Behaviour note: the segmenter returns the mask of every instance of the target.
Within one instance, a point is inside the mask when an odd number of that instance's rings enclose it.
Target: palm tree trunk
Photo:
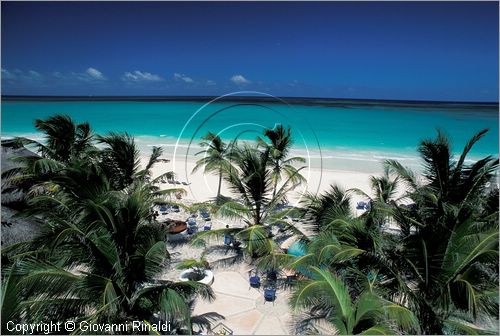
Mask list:
[[[221,197],[220,196],[221,189],[222,177],[222,169],[219,169],[219,181],[218,185],[217,198]]]

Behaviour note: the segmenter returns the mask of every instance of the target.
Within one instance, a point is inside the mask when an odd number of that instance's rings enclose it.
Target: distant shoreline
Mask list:
[[[309,151],[307,148],[295,145],[291,151],[291,156],[300,156],[306,158],[306,165],[313,169],[323,169],[335,171],[342,171],[355,172],[365,174],[379,174],[383,169],[383,162],[387,159],[393,159],[397,160],[407,167],[415,171],[420,173],[422,163],[416,148],[404,150],[392,149],[360,148],[340,146],[327,147],[323,146],[319,149]],[[162,137],[143,135],[134,135],[137,147],[143,157],[148,158],[153,147],[161,147],[163,150],[163,157],[173,161],[179,161],[187,160],[194,161],[201,157],[194,154],[204,149],[196,142],[190,143],[189,139],[180,139],[179,141],[174,137],[168,136]],[[41,133],[21,133],[17,134],[1,134],[2,141],[7,141],[17,136],[25,137],[39,141],[42,140]],[[482,154],[468,155],[465,163],[472,163],[486,156]],[[455,160],[459,159],[459,151],[453,154]]]
[[[307,105],[335,106],[340,107],[351,106],[379,106],[402,107],[437,108],[435,107],[464,109],[481,107],[498,110],[499,106],[499,102],[482,102],[448,101],[416,100],[396,100],[374,99],[323,98],[307,97],[280,97],[256,96],[224,96],[221,100],[226,102],[231,101],[239,102],[244,101],[279,104],[283,103]],[[222,96],[42,96],[20,95],[1,95],[2,101],[36,101],[41,102],[45,101],[49,102],[86,101],[122,101],[155,102],[167,101],[176,102],[209,102]]]

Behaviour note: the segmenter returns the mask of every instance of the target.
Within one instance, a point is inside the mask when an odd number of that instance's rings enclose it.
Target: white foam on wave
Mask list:
[[[403,149],[399,151],[393,149],[383,150],[379,150],[359,149],[342,146],[338,146],[333,148],[327,148],[323,147],[321,151],[317,150],[308,150],[304,148],[294,148],[291,152],[291,156],[300,156],[305,158],[310,161],[322,160],[329,165],[333,164],[336,160],[357,162],[380,163],[387,159],[393,159],[408,165],[413,166],[419,165],[421,160],[416,149]],[[189,155],[193,155],[204,148],[198,143],[202,140],[194,141],[190,144],[188,140],[182,140],[177,143],[177,137],[162,134],[157,136],[145,135],[137,135],[134,137],[139,147],[144,150],[154,147],[160,147],[164,148],[169,152],[176,148],[180,149],[182,153],[188,152]],[[41,133],[35,132],[29,133],[7,133],[1,134],[1,139],[5,140],[20,136],[39,141],[43,141],[45,136]],[[471,165],[487,155],[470,155],[464,162]],[[457,154],[452,156],[456,162],[461,155]],[[249,140],[239,141],[242,143],[253,143]]]
[[[379,162],[388,159],[393,159],[406,162],[415,162],[419,160],[418,154],[412,155],[404,153],[398,153],[391,151],[384,152],[378,151],[371,151],[361,150],[353,148],[348,150],[340,150],[326,149],[321,152],[317,151],[293,150],[291,155],[298,156],[307,157],[311,159],[337,159],[359,161]]]
[[[40,141],[44,139],[45,138],[43,134],[41,133],[37,133],[33,132],[35,133],[7,133],[1,134],[1,139],[3,140],[7,140],[12,139],[18,137],[22,137],[37,141]]]
[[[192,145],[187,144],[183,144],[167,143],[156,143],[154,144],[148,144],[145,146],[150,147],[162,147],[181,148],[197,148],[195,149],[202,148],[202,147],[196,144],[190,144]]]

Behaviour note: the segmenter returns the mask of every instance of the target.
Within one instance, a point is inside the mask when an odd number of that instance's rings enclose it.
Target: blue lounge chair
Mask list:
[[[251,288],[259,288],[261,283],[260,281],[260,277],[256,274],[252,275],[250,275],[249,279],[249,283]]]
[[[273,306],[276,298],[276,288],[272,287],[273,288],[266,288],[264,291],[264,296],[265,302],[273,302]]]
[[[188,225],[192,226],[196,226],[197,224],[195,219],[193,218],[189,218],[187,222]]]
[[[212,223],[208,223],[210,224],[206,224],[204,227],[204,231],[208,231],[211,230],[212,226]]]
[[[180,209],[178,205],[174,205],[171,207],[174,212],[180,212]]]

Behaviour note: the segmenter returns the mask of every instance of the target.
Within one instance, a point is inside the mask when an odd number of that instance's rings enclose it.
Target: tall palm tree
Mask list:
[[[141,169],[140,162],[139,151],[133,137],[126,133],[114,133],[112,132],[105,136],[97,136],[97,142],[104,144],[103,148],[90,152],[96,162],[102,173],[106,175],[113,187],[119,191],[130,186],[135,183],[144,183],[148,185],[152,192],[163,194],[171,194],[177,193],[186,194],[185,190],[181,188],[171,188],[160,191],[157,185],[167,179],[172,179],[175,174],[171,171],[164,173],[152,179],[152,168],[158,163],[163,152],[162,148],[154,146],[150,156],[145,166]]]
[[[161,154],[161,149],[155,148],[145,168],[139,171],[138,156],[133,137],[113,133],[105,137],[98,137],[98,141],[106,145],[103,149],[94,148],[91,142],[79,155],[74,154],[70,160],[57,161],[62,157],[44,149],[42,155],[50,155],[50,159],[42,157],[37,163],[27,167],[21,167],[21,173],[33,175],[33,181],[39,181],[42,171],[30,171],[32,167],[44,167],[48,161],[55,168],[43,176],[43,181],[55,187],[42,193],[32,194],[24,216],[35,216],[44,222],[42,234],[32,241],[11,246],[2,250],[2,257],[6,256],[11,266],[3,269],[2,313],[6,316],[18,318],[25,322],[38,322],[47,320],[62,321],[69,319],[102,322],[123,321],[129,319],[170,321],[179,328],[172,332],[192,332],[192,325],[206,322],[209,316],[191,320],[192,300],[198,296],[213,300],[213,294],[209,287],[195,283],[179,283],[157,279],[158,274],[169,257],[165,243],[165,231],[152,217],[151,209],[154,204],[167,201],[162,196],[178,190],[159,190],[156,185],[164,176],[151,179],[151,169]],[[57,140],[52,140],[59,152],[63,152]]]
[[[150,182],[151,189],[158,190],[155,185],[163,180],[172,176],[173,172],[167,172],[153,179],[151,177],[151,168],[158,162],[162,152],[161,147],[153,147],[151,155],[145,167],[140,170],[140,162],[139,153],[133,137],[125,133],[121,134],[112,132],[105,136],[87,136],[85,141],[78,137],[75,141],[73,152],[69,159],[60,161],[61,154],[53,154],[53,152],[63,152],[59,147],[71,147],[71,144],[66,144],[65,135],[62,140],[57,140],[57,135],[51,131],[52,128],[61,129],[61,126],[48,127],[60,120],[72,121],[66,117],[55,116],[50,118],[46,121],[36,121],[45,126],[42,128],[48,132],[46,144],[39,143],[28,139],[20,139],[21,143],[28,144],[36,144],[39,152],[32,155],[18,157],[13,159],[20,165],[1,174],[12,186],[11,189],[19,188],[25,191],[31,190],[37,193],[53,190],[56,186],[50,182],[51,178],[73,162],[84,160],[95,163],[100,170],[102,174],[106,175],[113,188],[119,190],[123,189],[137,181]],[[184,189],[170,189],[170,193],[179,192],[184,193]],[[90,129],[87,123],[74,128]],[[97,148],[94,144],[93,139],[105,147]]]
[[[290,178],[292,183],[297,184],[305,182],[305,179],[293,165],[299,163],[305,163],[305,159],[301,157],[289,157],[290,151],[292,147],[293,143],[292,135],[290,127],[286,128],[280,124],[273,129],[265,129],[264,134],[270,142],[268,145],[264,140],[259,137],[257,142],[262,146],[270,148],[270,154],[271,158],[270,163],[272,167],[272,179],[274,184],[273,189],[273,197],[276,193],[278,184],[283,178],[283,176]]]
[[[7,180],[13,190],[21,190],[25,192],[31,190],[44,189],[50,177],[72,161],[82,159],[88,158],[88,152],[94,149],[93,142],[94,136],[88,123],[75,124],[71,117],[64,115],[56,115],[43,120],[39,119],[35,120],[35,128],[44,135],[44,140],[41,142],[21,137],[15,139],[19,144],[27,146],[35,151],[32,155],[24,155],[13,159],[18,166],[2,173],[2,178]]]
[[[248,144],[239,147],[235,147],[231,155],[233,164],[224,171],[225,179],[233,193],[239,196],[237,200],[228,199],[214,207],[217,215],[238,220],[245,224],[245,228],[237,229],[233,228],[229,230],[223,229],[198,234],[198,240],[211,235],[220,235],[228,232],[235,235],[238,239],[244,243],[244,247],[251,256],[264,255],[271,251],[274,247],[274,242],[269,237],[269,226],[281,224],[292,230],[293,228],[281,218],[286,215],[289,210],[276,211],[276,206],[281,203],[287,193],[294,187],[291,183],[292,176],[287,179],[276,193],[272,195],[273,186],[272,173],[270,167],[270,149],[266,147],[262,150]]]
[[[416,174],[396,161],[386,161],[388,173],[398,175],[384,184],[376,203],[383,204],[385,212],[394,218],[400,227],[399,233],[386,233],[373,223],[373,216],[363,216],[356,218],[350,214],[347,198],[340,190],[333,190],[326,194],[307,199],[305,217],[318,235],[306,241],[306,254],[291,263],[292,267],[313,271],[315,267],[326,272],[336,272],[355,296],[361,296],[359,277],[351,274],[362,273],[377,281],[381,297],[412,311],[420,323],[420,332],[427,334],[460,333],[472,334],[497,332],[498,328],[491,322],[498,314],[498,200],[490,201],[496,195],[494,190],[487,195],[484,188],[498,166],[498,159],[487,157],[471,164],[464,164],[467,154],[473,146],[486,132],[482,130],[469,141],[458,161],[451,160],[451,148],[448,140],[440,131],[437,138],[423,141],[419,147],[424,163],[424,178],[420,181]],[[388,191],[394,190],[390,181],[404,184],[408,189],[406,196],[416,204],[411,208],[399,206]],[[381,185],[379,180],[372,180],[377,187]],[[299,289],[306,285],[299,280]],[[313,276],[309,288],[314,288]]]
[[[17,290],[23,292],[21,305],[29,321],[39,321],[48,317],[56,321],[61,321],[69,318],[97,322],[120,322],[129,319],[174,321],[187,330],[191,330],[189,302],[199,295],[208,299],[213,299],[213,294],[209,287],[193,282],[179,283],[161,280],[156,277],[169,256],[165,246],[166,235],[165,230],[151,218],[151,209],[154,203],[160,201],[147,184],[137,183],[123,190],[116,190],[101,169],[88,162],[76,162],[52,179],[61,187],[52,197],[37,196],[30,200],[29,215],[36,215],[46,223],[42,235],[35,240],[21,247],[13,257],[15,273],[20,277]]]
[[[82,158],[88,149],[92,148],[93,135],[89,123],[75,124],[71,117],[64,115],[55,115],[44,120],[39,119],[35,120],[35,125],[36,129],[45,135],[44,144],[31,140],[20,138],[21,141],[36,147],[38,152],[43,158],[47,158],[61,162],[66,163],[76,158]]]
[[[219,179],[216,199],[219,199],[221,195],[221,188],[224,170],[227,170],[230,165],[229,156],[231,147],[224,143],[220,137],[212,132],[209,132],[201,139],[205,140],[199,144],[206,149],[195,154],[195,155],[204,154],[204,157],[198,160],[192,171],[194,173],[204,166],[205,173],[214,172],[218,174]]]
[[[124,188],[132,183],[135,175],[139,170],[139,151],[137,148],[133,137],[127,134],[120,134],[111,132],[106,136],[98,136],[97,141],[106,146],[95,153],[99,156],[98,160],[101,162],[103,173],[107,175],[115,188],[119,190]]]
[[[405,234],[401,238],[402,245],[399,268],[412,285],[404,294],[407,300],[419,317],[423,333],[444,333],[452,330],[470,333],[471,324],[485,317],[498,315],[498,301],[491,298],[492,291],[498,293],[498,216],[491,222],[491,216],[485,216],[485,185],[493,176],[494,171],[498,169],[498,159],[487,157],[470,164],[464,164],[467,154],[473,146],[487,131],[483,130],[472,137],[466,145],[458,161],[452,159],[450,142],[444,134],[438,131],[436,139],[423,140],[418,148],[424,162],[423,175],[426,181],[422,184],[415,178],[416,174],[395,161],[386,161],[387,166],[411,187],[409,197],[416,203],[416,209],[410,210],[395,206],[394,216]],[[406,231],[406,227],[414,227],[414,232]]]

